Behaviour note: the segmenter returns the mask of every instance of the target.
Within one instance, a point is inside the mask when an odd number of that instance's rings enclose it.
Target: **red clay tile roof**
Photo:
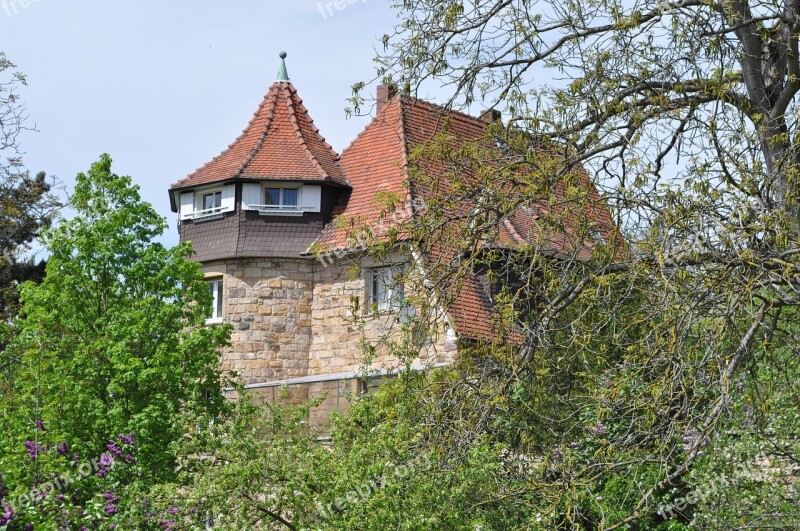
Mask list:
[[[235,179],[265,179],[323,181],[351,187],[333,210],[333,220],[324,227],[313,247],[323,251],[356,247],[363,242],[353,243],[352,235],[368,228],[370,241],[383,239],[392,228],[400,225],[413,215],[408,202],[452,194],[445,164],[430,157],[422,157],[414,162],[426,175],[442,175],[431,183],[410,182],[409,159],[416,149],[429,143],[445,131],[456,145],[485,138],[487,123],[477,118],[443,109],[427,102],[395,96],[378,113],[376,117],[339,157],[320,135],[290,82],[275,82],[270,89],[244,132],[227,150],[186,178],[172,185],[176,189]],[[556,201],[535,200],[520,207],[500,224],[495,240],[484,245],[511,248],[528,245],[555,252],[566,252],[586,260],[591,254],[591,245],[575,244],[568,228],[574,217]],[[497,314],[473,271],[469,271],[457,285],[444,286],[440,297],[457,332],[465,338],[492,339],[498,337]],[[448,236],[434,246],[424,260],[430,274],[437,279],[440,269],[459,268],[459,234],[450,227]],[[606,209],[590,206],[605,238],[614,228]],[[590,199],[600,205],[600,198],[584,171],[578,169],[578,178],[589,190]],[[476,205],[465,201],[450,215],[468,217]],[[546,226],[541,219],[554,216],[558,222]],[[398,207],[395,211],[387,206],[391,203]]]
[[[402,207],[396,212],[387,211],[385,198],[393,198],[398,206],[404,200],[431,198],[431,194],[445,197],[452,192],[442,162],[424,156],[413,162],[428,176],[442,174],[443,178],[425,185],[409,181],[409,154],[421,146],[426,146],[440,133],[446,132],[456,144],[483,140],[488,124],[480,119],[456,112],[448,111],[424,101],[394,97],[383,108],[376,117],[342,154],[339,162],[353,189],[335,208],[333,221],[326,226],[313,248],[323,250],[357,248],[352,239],[354,233],[369,227],[371,238],[380,240],[391,227],[396,227],[411,215],[411,211]],[[571,254],[586,260],[591,256],[592,244],[578,243],[570,235],[570,228],[576,217],[556,200],[523,205],[500,224],[496,240],[485,245],[513,248],[528,244],[554,253]],[[464,337],[479,339],[496,339],[499,331],[496,311],[474,274],[471,270],[457,285],[445,286],[441,298],[457,332]],[[458,267],[458,233],[451,233],[434,246],[425,260],[429,274],[436,278],[448,278],[448,273],[438,274],[433,271],[439,268]],[[599,205],[591,208],[590,218],[596,219],[604,237],[608,240],[613,223],[598,194],[583,170],[577,169],[580,185],[587,187],[590,203]],[[450,215],[467,216],[475,209],[475,204],[461,204]],[[558,214],[556,230],[540,222],[540,216]],[[563,192],[563,184],[556,187],[556,196]]]
[[[337,162],[338,155],[319,133],[292,84],[288,82],[274,82],[244,132],[222,153],[187,177],[173,184],[171,188],[185,188],[235,179],[323,181],[344,185],[348,185],[343,173]]]
[[[387,105],[343,152],[339,162],[353,190],[335,210],[333,222],[327,225],[316,244],[320,248],[331,249],[352,247],[348,241],[354,231],[362,227],[370,227],[374,237],[383,237],[388,229],[396,225],[395,219],[407,220],[407,213],[399,212],[400,218],[386,206],[393,199],[405,200],[409,195],[405,155],[406,151],[399,99],[395,98],[393,104]]]

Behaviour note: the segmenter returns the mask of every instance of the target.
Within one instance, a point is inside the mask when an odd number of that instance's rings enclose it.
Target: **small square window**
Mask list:
[[[401,266],[385,267],[372,269],[370,273],[370,308],[376,311],[388,311],[400,309],[404,298],[404,287],[402,279],[403,269]]]
[[[203,210],[207,210],[217,208],[221,208],[222,202],[222,191],[215,191],[217,192],[208,193],[203,195]]]
[[[605,240],[601,232],[595,229],[590,231],[590,235],[592,239],[595,244],[605,244]]]
[[[295,188],[281,188],[271,187],[265,189],[265,205],[277,208],[285,208],[289,210],[296,208],[298,204],[299,189]]]
[[[280,196],[281,192],[281,188],[267,188],[265,194],[265,205],[280,205],[281,203]]]
[[[212,299],[212,304],[210,313],[206,321],[207,323],[220,322],[222,321],[223,297],[223,279],[214,279],[207,282]]]

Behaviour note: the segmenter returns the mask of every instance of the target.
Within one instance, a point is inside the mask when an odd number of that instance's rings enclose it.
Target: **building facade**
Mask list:
[[[424,208],[424,197],[413,193],[409,171],[410,151],[434,137],[445,117],[458,140],[480,139],[498,114],[490,111],[479,118],[447,111],[426,102],[400,97],[385,85],[378,88],[375,117],[343,153],[338,155],[321,136],[287,74],[282,53],[280,72],[242,134],[222,154],[170,187],[171,206],[178,215],[181,241],[191,241],[215,302],[207,324],[230,323],[234,328],[230,345],[221,354],[222,370],[238,374],[248,391],[269,401],[277,398],[284,387],[295,402],[325,393],[324,403],[312,412],[312,424],[322,424],[332,410],[345,410],[348,395],[363,392],[366,382],[393,372],[399,364],[392,347],[425,312],[426,332],[416,345],[420,354],[411,363],[417,370],[453,362],[461,340],[492,336],[492,300],[476,277],[440,306],[425,279],[426,262],[402,240],[380,255],[363,251],[369,244],[380,239]],[[532,220],[519,213],[500,226],[500,240],[523,243],[520,235],[530,233]]]

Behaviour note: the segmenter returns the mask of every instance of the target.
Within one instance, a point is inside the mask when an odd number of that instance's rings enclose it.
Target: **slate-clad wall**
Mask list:
[[[191,241],[196,254],[194,259],[203,262],[239,257],[285,257],[298,258],[321,234],[324,220],[329,219],[340,190],[326,186],[322,186],[321,205],[321,212],[306,212],[301,216],[285,216],[263,215],[256,211],[241,209],[241,184],[238,184],[236,194],[236,211],[223,214],[222,218],[196,221],[185,220],[180,223],[179,228],[180,241]]]

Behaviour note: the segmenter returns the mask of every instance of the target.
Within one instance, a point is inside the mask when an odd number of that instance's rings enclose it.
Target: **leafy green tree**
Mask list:
[[[430,391],[436,380],[459,376],[443,373],[430,380],[419,374],[405,373],[368,395],[353,398],[347,416],[333,419],[328,447],[319,442],[320,433],[307,425],[310,403],[299,406],[275,402],[256,408],[243,401],[234,413],[204,433],[187,437],[180,485],[164,485],[152,493],[162,509],[186,502],[185,513],[184,523],[195,525],[212,520],[215,529],[352,529],[364,530],[399,529],[511,529],[530,512],[525,506],[493,500],[489,494],[497,487],[493,480],[505,474],[504,486],[512,490],[518,483],[502,462],[503,447],[478,439],[467,457],[425,444],[427,425],[418,423],[426,417],[418,413],[432,404]]]
[[[438,398],[441,413],[430,418],[430,439],[468,453],[476,433],[487,435],[525,455],[541,455],[545,466],[528,472],[527,488],[495,494],[535,506],[546,528],[597,529],[698,525],[798,527],[791,489],[745,488],[750,499],[727,497],[741,512],[738,518],[708,519],[709,504],[690,504],[664,521],[656,510],[717,474],[707,461],[742,448],[759,447],[754,464],[781,463],[778,477],[794,469],[800,432],[792,412],[800,399],[797,383],[800,229],[798,116],[800,12],[797,2],[658,0],[631,2],[490,0],[483,2],[410,0],[397,3],[402,23],[386,38],[380,75],[393,79],[405,94],[414,94],[432,81],[448,89],[448,105],[480,104],[504,110],[504,124],[494,124],[487,138],[470,146],[448,147],[445,134],[429,143],[427,156],[439,165],[415,166],[422,187],[446,176],[456,193],[428,200],[428,220],[420,222],[418,242],[423,253],[435,251],[437,241],[458,259],[428,279],[443,292],[472,272],[501,263],[516,276],[494,300],[521,341],[475,349],[475,367],[464,380],[454,380]],[[601,192],[632,252],[626,258],[606,236],[589,256],[549,249],[542,245],[521,246],[499,258],[480,246],[502,224],[525,208],[537,214],[542,232],[581,243],[593,232],[590,203],[574,178],[582,169]],[[741,429],[744,403],[764,412],[757,423]],[[479,205],[467,223],[457,217],[459,204]],[[514,301],[535,301],[535,311],[523,314],[514,307]]]
[[[70,204],[77,215],[47,231],[43,238],[50,255],[44,281],[39,285],[29,282],[22,286],[22,305],[13,340],[2,355],[4,398],[1,407],[0,468],[13,495],[46,479],[36,463],[29,460],[24,445],[37,444],[47,449],[63,443],[83,459],[100,458],[114,438],[134,433],[137,446],[136,463],[147,485],[175,478],[176,457],[184,431],[178,419],[189,414],[198,426],[205,426],[225,409],[217,350],[228,341],[229,327],[204,325],[211,298],[198,264],[186,259],[192,254],[188,243],[170,249],[155,241],[168,225],[148,203],[143,203],[130,178],[112,174],[110,157],[103,155],[86,174],[78,174]],[[41,422],[48,430],[35,429]]]
[[[24,170],[19,152],[19,136],[26,128],[26,115],[16,88],[26,83],[25,77],[19,72],[12,72],[15,67],[0,51],[0,328],[14,314],[18,301],[17,285],[27,280],[40,280],[44,270],[44,261],[36,262],[25,255],[28,245],[39,236],[41,228],[48,227],[59,204],[51,192],[53,184],[42,171],[34,177]]]

